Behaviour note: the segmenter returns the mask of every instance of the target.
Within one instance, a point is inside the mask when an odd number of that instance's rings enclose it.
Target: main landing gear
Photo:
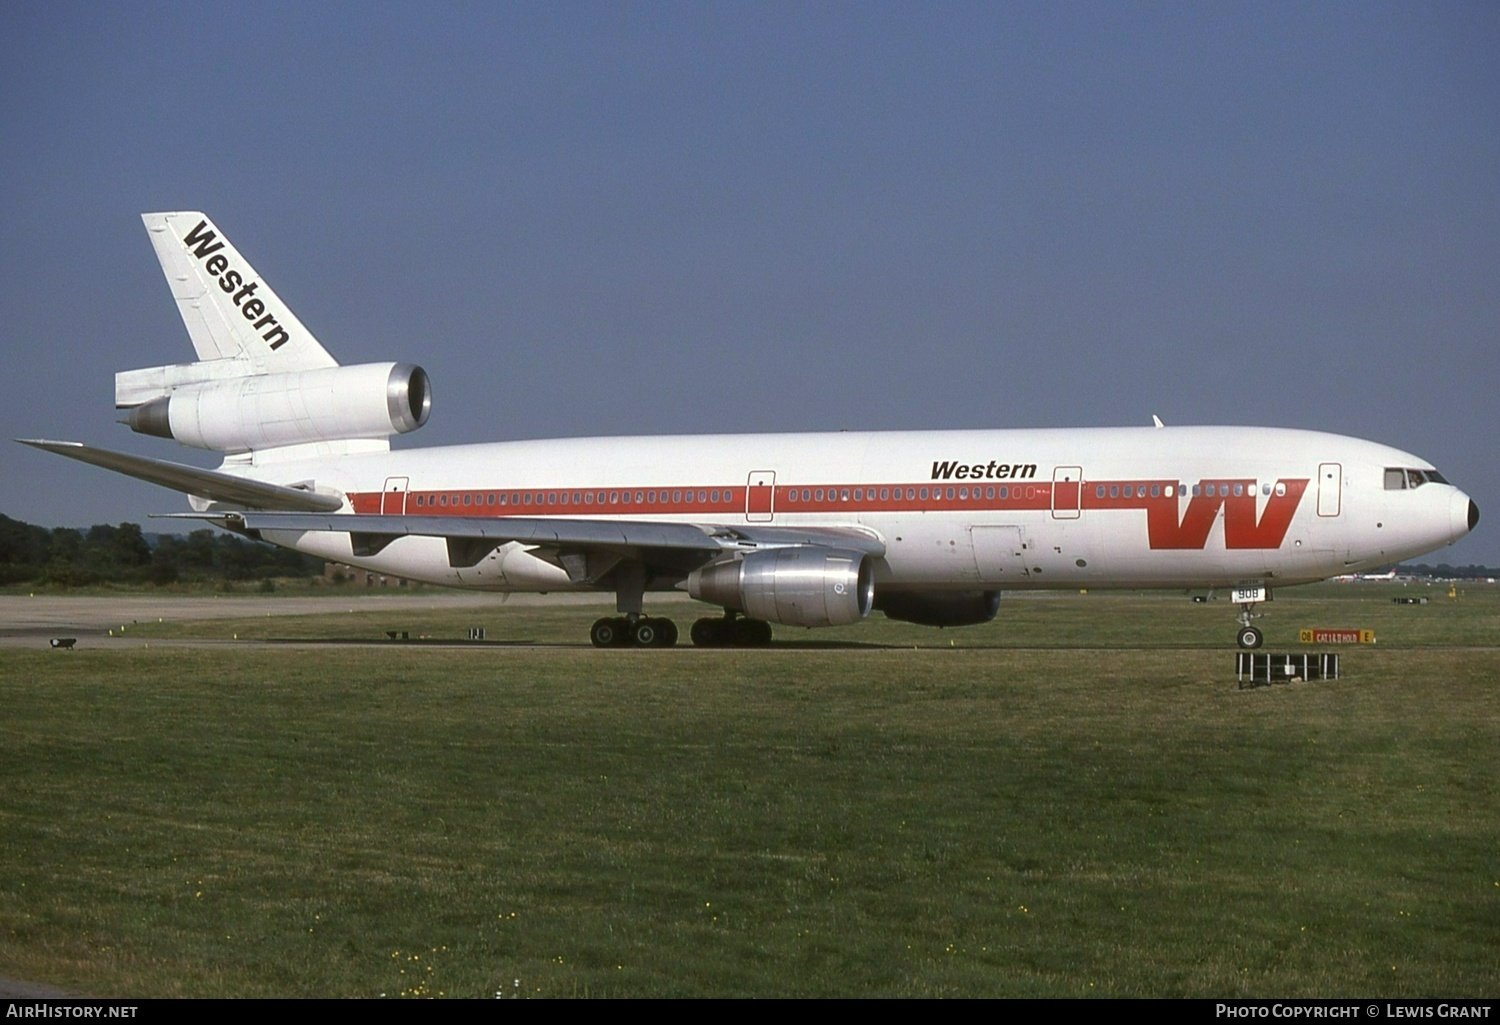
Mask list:
[[[678,630],[672,619],[638,616],[603,617],[594,623],[590,630],[590,641],[596,647],[670,647],[675,645],[678,639]]]
[[[670,618],[617,616],[600,618],[592,626],[589,634],[592,645],[599,648],[638,647],[670,647],[676,645],[679,635],[677,625]],[[701,647],[762,647],[770,644],[772,637],[771,625],[764,621],[738,618],[731,612],[720,618],[701,618],[694,623],[690,635],[693,645]]]
[[[734,612],[727,610],[722,618],[701,618],[694,623],[690,635],[694,645],[702,647],[759,647],[769,645],[772,638],[772,631],[769,623],[759,620],[738,618]]]
[[[644,616],[642,606],[647,580],[646,568],[640,561],[630,560],[618,564],[611,570],[609,584],[615,588],[617,616],[599,618],[590,628],[589,637],[593,646],[600,648],[620,648],[627,647],[660,648],[675,646],[679,637],[678,628],[671,619]],[[758,647],[768,645],[773,637],[770,624],[762,620],[740,618],[734,610],[725,609],[723,617],[698,619],[689,633],[694,645],[702,647]],[[578,580],[585,581],[591,579],[580,573]]]

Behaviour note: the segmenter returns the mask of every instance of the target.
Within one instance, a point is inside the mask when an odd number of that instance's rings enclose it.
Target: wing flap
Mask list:
[[[319,515],[303,513],[247,512],[236,517],[247,530],[319,531],[338,532],[391,538],[407,535],[439,537],[451,540],[491,541],[492,547],[509,542],[560,548],[631,550],[641,549],[695,551],[712,554],[723,550],[724,544],[703,528],[691,524],[673,523],[515,517],[487,518],[396,515]],[[465,545],[460,549],[468,556],[481,545]]]

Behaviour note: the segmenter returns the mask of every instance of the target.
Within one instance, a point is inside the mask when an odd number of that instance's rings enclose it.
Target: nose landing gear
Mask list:
[[[1234,600],[1240,603],[1241,611],[1239,617],[1241,625],[1237,635],[1238,648],[1249,650],[1261,647],[1263,640],[1263,633],[1250,623],[1252,619],[1259,618],[1261,614],[1251,612],[1253,605],[1270,600],[1270,590],[1263,586],[1235,587],[1233,594]]]

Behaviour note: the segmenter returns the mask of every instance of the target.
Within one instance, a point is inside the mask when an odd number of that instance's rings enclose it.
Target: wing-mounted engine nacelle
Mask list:
[[[869,613],[874,597],[874,581],[870,558],[863,553],[809,546],[798,546],[757,551],[740,558],[714,563],[695,570],[688,578],[688,591],[693,598],[737,611],[756,619],[781,624],[814,627],[854,624]]]
[[[874,607],[891,619],[926,626],[943,627],[977,625],[989,622],[997,615],[1001,596],[999,591],[930,592],[891,591],[882,589],[876,596]]]
[[[417,429],[427,422],[431,407],[431,387],[424,369],[405,363],[377,363],[294,372],[204,379],[212,374],[189,375],[193,369],[211,364],[160,368],[117,375],[117,405],[130,407],[124,422],[137,432],[174,439],[187,446],[232,453],[314,442],[361,439],[382,439]],[[144,398],[145,381],[162,382],[154,398]],[[126,395],[139,401],[121,401]]]

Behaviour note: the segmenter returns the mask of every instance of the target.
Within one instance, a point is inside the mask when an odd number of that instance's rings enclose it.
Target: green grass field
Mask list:
[[[1500,594],[1493,588],[1403,590],[1372,585],[1284,591],[1261,622],[1269,650],[1296,650],[1299,627],[1374,628],[1379,645],[1342,647],[1343,680],[1240,691],[1234,682],[1233,606],[1138,594],[1008,598],[990,626],[941,632],[873,620],[845,631],[778,630],[776,646],[759,651],[596,651],[579,643],[596,610],[575,606],[130,625],[144,646],[127,650],[0,650],[0,974],[89,994],[130,996],[514,996],[901,995],[1010,996],[1491,996],[1500,995]],[[379,639],[388,628],[456,640],[472,625],[487,628],[487,645],[167,646],[171,637]],[[1394,593],[1430,594],[1429,606],[1392,606]]]

